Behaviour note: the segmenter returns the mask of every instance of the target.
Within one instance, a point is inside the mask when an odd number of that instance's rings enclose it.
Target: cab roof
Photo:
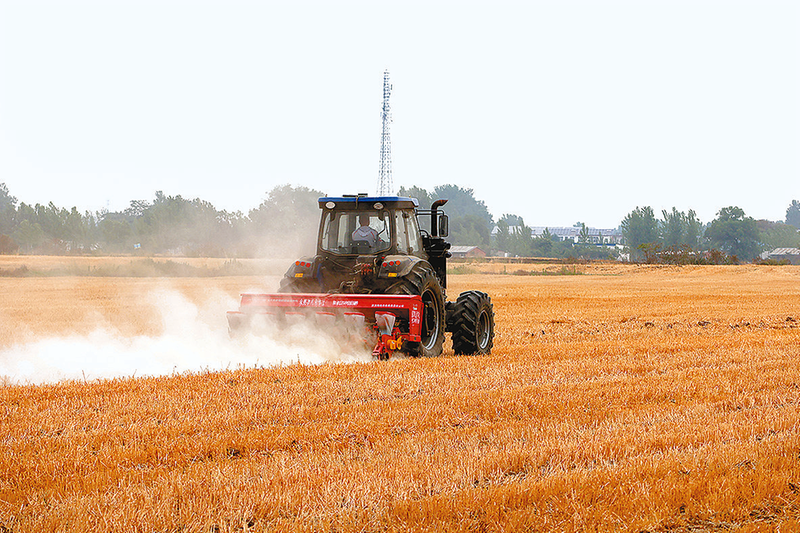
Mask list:
[[[377,203],[383,204],[385,208],[419,208],[418,200],[414,198],[394,196],[354,196],[330,197],[322,197],[318,199],[320,209],[342,209],[349,210],[361,208],[370,209]],[[334,203],[332,207],[327,204]]]

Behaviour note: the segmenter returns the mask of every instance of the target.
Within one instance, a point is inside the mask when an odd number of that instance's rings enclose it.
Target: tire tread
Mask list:
[[[453,308],[449,329],[452,333],[453,346],[455,354],[461,355],[482,354],[489,354],[493,346],[494,328],[494,314],[491,299],[486,293],[479,291],[467,291],[460,294]],[[478,346],[477,327],[480,315],[484,311],[488,314],[489,326],[489,338],[485,347]]]

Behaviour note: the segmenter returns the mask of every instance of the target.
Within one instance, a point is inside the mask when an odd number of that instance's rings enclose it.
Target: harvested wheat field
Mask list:
[[[102,380],[92,379],[0,387],[0,531],[470,531],[794,531],[800,526],[800,268],[761,266],[709,267],[580,266],[561,275],[482,273],[478,264],[473,272],[450,277],[449,297],[476,287],[491,293],[496,313],[495,347],[491,356],[410,359],[342,364],[296,364]],[[91,335],[97,320],[123,337],[162,335],[166,321],[154,317],[154,302],[142,296],[165,285],[199,307],[210,298],[232,302],[240,289],[273,288],[275,280],[252,277],[157,280],[152,278],[57,277],[0,279],[0,357],[43,336]]]

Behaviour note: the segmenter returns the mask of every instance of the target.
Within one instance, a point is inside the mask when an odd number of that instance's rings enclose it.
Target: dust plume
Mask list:
[[[336,336],[302,324],[285,331],[270,330],[267,335],[247,335],[234,339],[229,338],[225,311],[237,309],[239,302],[222,293],[198,306],[177,292],[165,290],[150,294],[155,313],[160,313],[163,326],[162,333],[155,335],[124,336],[104,320],[89,334],[32,339],[0,351],[0,383],[17,384],[41,384],[73,379],[86,380],[121,377],[159,376],[192,372],[264,367],[291,363],[318,364],[329,362],[371,361],[370,353],[337,342]]]

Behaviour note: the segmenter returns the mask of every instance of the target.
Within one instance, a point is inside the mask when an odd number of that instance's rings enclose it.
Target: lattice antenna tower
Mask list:
[[[391,148],[390,130],[391,118],[390,105],[389,100],[392,87],[389,81],[389,73],[386,69],[384,73],[382,115],[382,131],[380,157],[380,166],[378,186],[377,190],[378,196],[390,196],[394,194],[392,179]]]

